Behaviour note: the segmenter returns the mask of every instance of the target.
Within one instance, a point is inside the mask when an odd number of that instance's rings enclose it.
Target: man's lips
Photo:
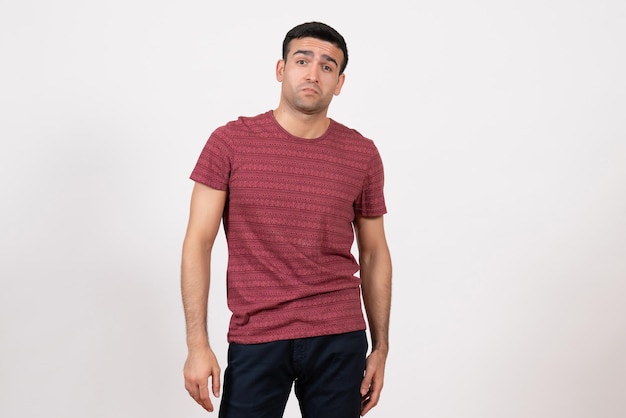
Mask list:
[[[319,90],[314,87],[310,86],[305,86],[301,88],[301,90],[302,92],[308,94],[320,94]]]

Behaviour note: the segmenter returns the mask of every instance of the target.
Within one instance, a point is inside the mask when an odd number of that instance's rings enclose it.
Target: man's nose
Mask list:
[[[319,78],[319,67],[316,65],[311,65],[308,71],[307,76],[307,81],[317,83]]]

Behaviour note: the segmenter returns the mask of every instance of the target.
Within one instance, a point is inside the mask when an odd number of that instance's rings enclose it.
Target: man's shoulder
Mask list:
[[[271,120],[269,116],[269,111],[255,116],[240,116],[236,119],[229,121],[213,130],[208,141],[210,143],[227,147],[233,149],[237,148],[242,143],[248,143],[250,140],[267,136],[266,132],[272,129],[271,124]]]
[[[373,140],[365,136],[358,130],[347,126],[341,123],[331,119],[333,128],[333,135],[342,141],[347,145],[357,146],[356,147],[369,149],[373,150],[376,148]]]
[[[231,135],[239,133],[244,134],[264,129],[271,125],[271,120],[269,117],[269,111],[253,116],[240,116],[236,119],[229,121],[216,129],[216,132],[227,133]]]

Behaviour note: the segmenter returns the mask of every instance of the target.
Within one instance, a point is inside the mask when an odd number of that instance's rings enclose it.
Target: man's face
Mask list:
[[[313,114],[326,111],[334,95],[339,95],[345,78],[344,74],[339,74],[340,68],[343,58],[343,52],[331,43],[313,38],[303,38],[292,40],[285,60],[280,60],[277,65],[276,72],[277,80],[282,83],[281,101],[295,110],[308,114]]]

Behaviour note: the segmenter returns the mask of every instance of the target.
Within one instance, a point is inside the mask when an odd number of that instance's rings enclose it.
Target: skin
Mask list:
[[[339,65],[343,59],[343,52],[332,44],[312,38],[293,39],[285,60],[279,60],[276,66],[276,78],[281,84],[281,98],[274,115],[279,124],[294,136],[309,139],[318,137],[324,134],[330,123],[326,113],[333,97],[339,95],[345,79],[345,74],[339,74]]]
[[[366,361],[366,371],[361,385],[362,405],[361,416],[365,414],[378,404],[383,386],[385,366],[389,347],[388,335],[390,311],[391,293],[392,264],[384,230],[383,216],[370,218],[357,215],[354,223],[359,254],[360,274],[363,299],[368,319],[372,343],[372,351]]]
[[[211,252],[220,224],[227,196],[225,191],[216,190],[196,182],[192,193],[188,225],[183,245],[181,273],[181,288],[186,324],[188,354],[184,367],[185,387],[194,400],[210,413],[215,409],[210,396],[219,397],[221,388],[219,363],[210,345],[207,327],[207,312],[210,281],[210,268]],[[319,137],[324,134],[330,123],[327,112],[333,97],[340,94],[345,78],[345,74],[339,74],[339,67],[343,59],[343,51],[330,43],[312,38],[293,39],[285,60],[279,60],[276,66],[276,78],[282,85],[279,105],[274,111],[274,115],[281,126],[293,135],[305,140]],[[372,351],[366,361],[366,368],[361,388],[363,416],[379,402],[384,380],[385,365],[388,351],[388,332],[391,292],[391,261],[384,230],[383,217],[365,217],[357,215],[354,223],[359,254],[363,299],[369,323],[372,342]]]

